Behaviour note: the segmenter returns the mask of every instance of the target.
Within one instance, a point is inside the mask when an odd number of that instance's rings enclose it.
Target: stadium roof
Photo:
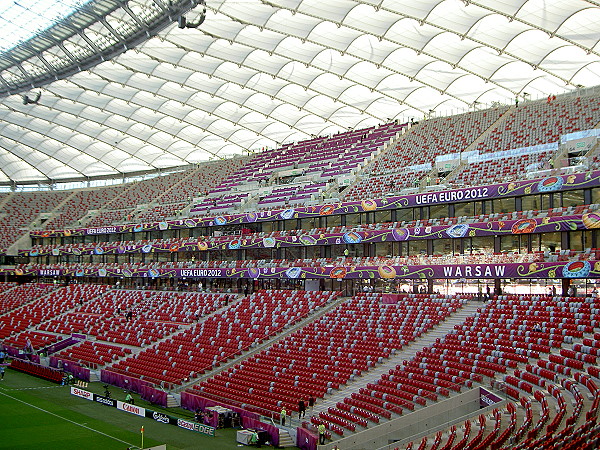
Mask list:
[[[176,167],[233,155],[351,128],[370,126],[390,120],[466,111],[492,104],[563,93],[600,84],[600,3],[580,0],[444,0],[205,0],[120,0],[61,0],[64,19],[51,10],[47,18],[33,6],[48,3],[38,0],[15,0],[10,11],[1,10],[0,44],[5,50],[0,56],[0,184],[62,181],[112,176]],[[9,17],[20,27],[33,24],[32,37],[10,30],[6,23]],[[185,29],[178,26],[180,16],[188,20]]]

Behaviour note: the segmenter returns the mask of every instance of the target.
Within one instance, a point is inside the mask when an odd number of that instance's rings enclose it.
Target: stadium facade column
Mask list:
[[[434,292],[434,280],[432,279],[428,279],[427,282],[427,293],[429,294],[433,294]]]
[[[561,280],[562,284],[562,289],[561,296],[563,297],[567,297],[568,295],[568,291],[571,284],[571,280],[568,278],[564,278]]]
[[[500,295],[501,293],[501,279],[497,278],[495,279],[494,280],[494,294],[496,295]]]

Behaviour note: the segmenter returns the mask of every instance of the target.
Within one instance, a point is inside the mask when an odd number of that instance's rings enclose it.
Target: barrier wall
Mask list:
[[[336,445],[341,449],[347,450],[372,449],[377,449],[393,443],[397,445],[403,440],[410,439],[416,439],[419,434],[430,433],[437,427],[458,421],[465,416],[478,414],[484,411],[498,407],[504,404],[505,400],[482,409],[480,388],[478,387],[464,393],[421,409],[417,410],[399,418],[371,427],[360,433],[346,437],[329,444],[317,446],[319,450],[332,450]]]

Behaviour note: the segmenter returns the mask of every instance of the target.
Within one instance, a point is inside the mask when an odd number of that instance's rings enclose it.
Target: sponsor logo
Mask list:
[[[115,407],[116,407],[116,401],[112,399],[105,397],[97,395],[94,395],[94,401],[108,406]]]
[[[177,422],[177,426],[193,431],[198,431],[198,427],[200,425],[197,423],[190,422],[182,419],[178,419]]]
[[[215,428],[207,425],[187,421],[182,419],[177,419],[177,426],[192,431],[211,436],[214,436],[215,432]]]
[[[144,417],[145,417],[145,408],[144,408],[127,403],[119,401],[117,401],[117,409],[122,410],[126,412]]]
[[[71,387],[71,394],[92,401],[93,399],[93,394],[90,392],[80,389],[73,387]]]
[[[153,412],[152,417],[152,418],[158,422],[169,424],[170,421],[169,416],[166,415],[158,412]]]
[[[216,428],[205,425],[199,425],[197,431],[200,433],[205,434],[210,436],[214,436],[215,434],[215,429]]]
[[[179,274],[183,277],[217,277],[221,276],[221,271],[218,269],[182,269]]]

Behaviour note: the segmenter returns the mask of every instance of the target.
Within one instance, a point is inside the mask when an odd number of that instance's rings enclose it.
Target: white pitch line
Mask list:
[[[47,386],[33,387],[19,388],[15,388],[1,389],[3,390],[10,391],[14,391],[33,390],[48,389],[63,388],[63,386],[58,385],[56,386]]]
[[[63,420],[84,428],[96,433],[100,434],[112,439],[120,442],[129,446],[136,446],[129,442],[124,441],[115,437],[105,433],[82,424],[76,422],[44,409],[24,401],[2,392],[0,392],[0,396],[1,395],[11,398],[21,403],[51,415],[59,418]]]

